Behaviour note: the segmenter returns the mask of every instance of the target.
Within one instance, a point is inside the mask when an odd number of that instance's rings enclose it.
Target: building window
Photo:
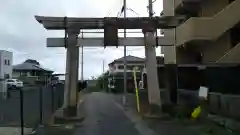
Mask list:
[[[144,68],[144,66],[142,65],[137,67],[140,69],[138,70],[143,70]]]
[[[10,77],[10,75],[8,74],[4,74],[4,78],[7,79],[11,78]]]
[[[4,60],[4,64],[7,65],[8,65],[8,60]]]
[[[36,71],[32,71],[30,72],[31,76],[37,76],[36,73]]]
[[[4,65],[10,65],[10,60],[4,60]]]
[[[133,70],[135,66],[127,66],[127,70]]]
[[[20,76],[27,76],[27,72],[20,72]]]
[[[124,66],[122,65],[120,65],[119,64],[118,69],[124,69]]]

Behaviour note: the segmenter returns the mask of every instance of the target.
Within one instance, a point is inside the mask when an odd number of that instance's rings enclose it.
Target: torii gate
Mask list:
[[[64,105],[64,115],[69,116],[76,116],[77,96],[76,97],[77,89],[78,73],[79,59],[79,46],[97,46],[101,47],[112,46],[145,46],[146,51],[146,66],[148,75],[147,78],[148,86],[149,104],[155,104],[160,105],[160,95],[157,72],[156,63],[156,53],[153,48],[156,46],[155,36],[153,32],[157,29],[168,29],[175,28],[183,18],[181,17],[174,17],[170,16],[160,17],[146,17],[118,18],[114,17],[100,18],[77,18],[57,17],[53,17],[35,16],[36,20],[44,26],[48,30],[63,30],[67,31],[68,37],[66,38],[47,38],[47,47],[66,47],[67,51],[66,72],[65,82]],[[104,29],[104,38],[89,38],[79,39],[78,36],[80,29]],[[140,37],[136,37],[118,38],[118,29],[142,29],[145,36],[144,38]],[[170,43],[167,39],[163,37],[159,37],[158,41],[159,45],[173,45],[174,40]]]

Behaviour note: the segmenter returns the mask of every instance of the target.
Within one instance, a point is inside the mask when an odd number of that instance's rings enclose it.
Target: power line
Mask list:
[[[112,12],[112,8],[111,7],[107,13],[106,17],[109,17],[110,16]],[[114,7],[116,6],[116,4],[121,5],[117,2],[119,1],[115,1],[113,8]]]
[[[112,12],[112,8],[111,7],[108,11],[107,15],[105,16],[108,17],[109,17]],[[116,2],[114,5],[116,5],[116,4],[117,2],[118,1],[114,1]],[[95,30],[97,31],[101,30],[99,29]],[[115,7],[116,6],[114,6],[114,7]]]

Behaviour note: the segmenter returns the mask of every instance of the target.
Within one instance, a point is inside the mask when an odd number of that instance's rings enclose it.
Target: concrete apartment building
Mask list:
[[[165,58],[165,64],[197,64],[220,63],[240,63],[240,27],[239,23],[240,19],[240,0],[163,0],[163,9],[162,16],[176,16],[180,15],[186,17],[185,21],[181,22],[183,23],[175,29],[169,30],[162,30],[162,33],[166,39],[172,40],[176,41],[174,46],[164,46],[162,50],[164,54]]]
[[[0,50],[0,79],[4,79],[11,78],[12,76],[12,69],[13,57],[13,53],[8,51],[2,50]]]
[[[13,53],[8,51],[2,50],[0,50],[0,99],[6,99],[6,94],[7,88],[5,83],[5,79],[13,77],[12,76],[12,67],[13,57]]]

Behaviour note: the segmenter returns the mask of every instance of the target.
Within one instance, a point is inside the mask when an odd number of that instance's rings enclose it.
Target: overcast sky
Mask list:
[[[122,0],[37,0],[4,0],[0,2],[0,50],[7,50],[13,52],[13,64],[17,64],[21,63],[27,59],[34,59],[40,62],[42,66],[51,69],[57,73],[65,73],[65,48],[46,48],[46,37],[54,37],[63,36],[63,32],[59,31],[47,31],[39,24],[37,22],[34,17],[36,15],[48,16],[91,17],[95,17],[116,16],[121,9],[122,5]],[[103,59],[105,62],[105,70],[107,70],[107,64],[115,59],[123,56],[123,48],[109,48],[105,49],[101,48],[86,48],[84,51],[84,79],[89,78],[92,76],[97,76],[101,74],[103,69],[102,67]],[[137,12],[140,16],[148,16],[146,5],[147,7],[148,0],[127,0],[127,8],[131,8],[135,13],[129,10],[127,12],[127,17],[136,16]],[[140,47],[128,47],[127,55],[128,54],[141,57],[144,57],[144,50]],[[162,10],[162,0],[157,0],[154,4],[154,10],[158,16]],[[157,49],[157,55],[160,55],[160,49]],[[96,36],[87,34],[86,36]]]

